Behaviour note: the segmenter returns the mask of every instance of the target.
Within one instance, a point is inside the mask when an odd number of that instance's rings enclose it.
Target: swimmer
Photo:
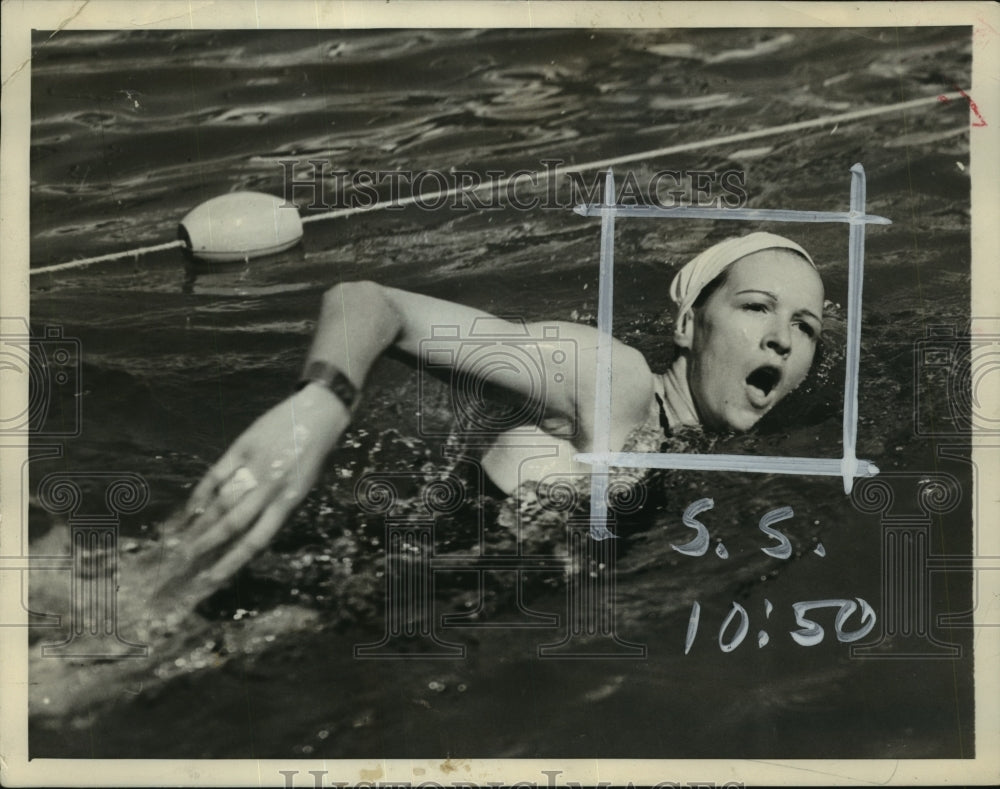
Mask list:
[[[674,333],[675,356],[667,372],[655,375],[640,352],[616,340],[613,345],[610,450],[622,451],[642,430],[662,432],[688,428],[747,431],[805,379],[813,361],[822,329],[824,289],[815,265],[803,247],[781,236],[760,232],[719,242],[692,259],[674,278],[669,293],[677,308]],[[219,556],[206,576],[218,582],[228,577],[264,548],[319,478],[325,460],[346,430],[370,367],[391,346],[425,362],[436,351],[447,351],[455,373],[475,374],[473,357],[454,352],[456,337],[434,344],[433,326],[459,326],[458,338],[471,336],[476,319],[488,319],[491,335],[524,333],[524,328],[469,307],[368,282],[339,283],[324,294],[320,317],[298,390],[255,421],[210,470],[191,495],[187,511],[191,524],[190,556]],[[559,375],[546,375],[545,387],[515,369],[490,369],[489,380],[519,398],[536,398],[539,431],[534,450],[524,433],[501,433],[481,461],[488,476],[501,490],[513,495],[525,480],[539,480],[550,474],[588,472],[590,468],[573,460],[574,454],[592,451],[598,331],[576,323],[545,322],[526,325],[541,363],[568,346],[576,348],[576,363],[559,367]],[[434,367],[441,367],[441,353],[434,355]]]

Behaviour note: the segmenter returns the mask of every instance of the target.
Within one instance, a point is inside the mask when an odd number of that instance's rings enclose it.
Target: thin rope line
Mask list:
[[[31,269],[29,273],[32,275],[76,268],[90,265],[95,263],[109,261],[159,251],[185,246],[185,242],[179,239],[171,242],[115,253],[38,268]]]
[[[769,136],[804,130],[833,123],[846,123],[862,119],[967,97],[960,91],[929,96],[884,106],[859,110],[719,137],[685,143],[579,164],[561,166],[532,174],[535,183],[568,173],[603,168],[647,158],[660,157],[683,152],[758,139]],[[514,178],[501,181],[422,194],[368,206],[343,209],[301,217],[302,224],[392,208],[400,208],[423,201],[429,201],[462,193],[477,193],[488,189],[497,191],[507,186]],[[83,267],[94,263],[114,260],[183,246],[185,242],[178,240],[164,244],[124,251],[30,270],[30,275]]]
[[[747,141],[769,136],[808,129],[833,123],[846,123],[871,117],[928,105],[936,105],[945,99],[950,100],[962,98],[960,91],[911,100],[890,105],[859,110],[714,138],[679,144],[580,164],[564,165],[531,174],[532,184],[546,181],[551,177],[573,172],[603,168],[647,158],[660,157],[714,146]],[[415,203],[449,197],[461,193],[476,193],[486,190],[498,191],[508,185],[514,178],[509,178],[503,181],[480,184],[473,187],[460,187],[415,195],[392,201],[342,209],[306,216],[301,219],[303,224],[393,208],[401,208]]]

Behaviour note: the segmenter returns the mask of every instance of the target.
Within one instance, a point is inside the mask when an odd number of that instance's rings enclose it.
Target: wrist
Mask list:
[[[335,365],[321,360],[308,360],[296,388],[297,392],[307,386],[324,389],[334,396],[348,411],[352,411],[358,400],[360,392],[352,381]]]

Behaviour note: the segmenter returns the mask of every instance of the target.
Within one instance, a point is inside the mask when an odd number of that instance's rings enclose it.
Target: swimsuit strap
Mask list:
[[[663,400],[658,392],[654,392],[654,396],[658,405],[659,417],[659,423],[665,435],[669,436],[671,432],[671,427],[666,412]]]
[[[671,435],[672,429],[670,420],[667,413],[667,409],[665,400],[666,396],[663,380],[661,376],[654,376],[654,397],[657,404],[658,421],[665,437]]]

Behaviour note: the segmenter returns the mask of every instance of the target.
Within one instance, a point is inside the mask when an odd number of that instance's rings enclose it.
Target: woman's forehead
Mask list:
[[[824,291],[820,275],[808,261],[793,251],[782,249],[767,249],[758,251],[737,260],[730,268],[726,282],[726,288],[733,292],[749,289],[765,290],[779,296],[808,300],[818,299],[821,306]]]

